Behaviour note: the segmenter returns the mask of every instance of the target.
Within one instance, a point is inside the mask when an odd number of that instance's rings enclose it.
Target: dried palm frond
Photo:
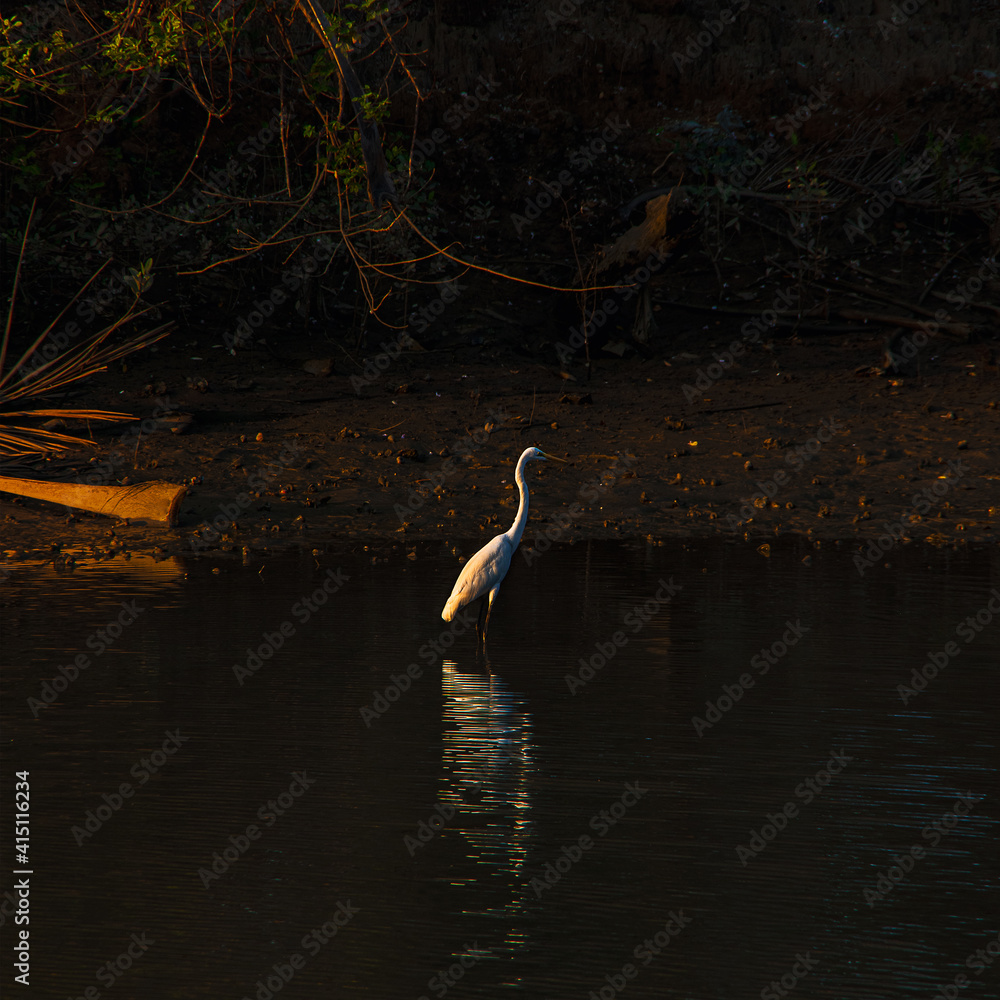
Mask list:
[[[102,410],[44,407],[23,409],[24,401],[48,396],[107,368],[110,363],[158,341],[168,333],[172,324],[163,324],[151,330],[131,336],[119,344],[108,343],[109,338],[124,325],[145,315],[150,309],[137,309],[142,286],[137,283],[135,299],[118,319],[89,337],[27,371],[22,368],[45,343],[66,314],[110,263],[106,263],[93,274],[64,308],[6,371],[5,366],[9,348],[14,306],[29,232],[35,209],[33,204],[23,235],[0,353],[0,456],[13,457],[65,451],[68,447],[95,444],[93,440],[37,427],[7,424],[11,418],[60,418],[66,420],[127,421],[135,419],[133,415]]]

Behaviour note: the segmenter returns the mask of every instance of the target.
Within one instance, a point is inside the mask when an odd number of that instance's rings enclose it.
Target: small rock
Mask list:
[[[324,358],[307,360],[302,366],[303,370],[309,374],[320,377],[327,377],[332,373],[333,367],[333,363],[332,358]]]

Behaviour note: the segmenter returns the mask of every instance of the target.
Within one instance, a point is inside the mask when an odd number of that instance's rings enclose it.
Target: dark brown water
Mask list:
[[[3,891],[28,878],[33,997],[477,997],[781,997],[983,999],[1000,994],[997,796],[1000,617],[988,608],[1000,579],[998,553],[892,552],[892,567],[858,575],[848,552],[786,549],[765,559],[749,547],[725,544],[651,547],[587,544],[553,549],[530,566],[518,556],[493,613],[488,667],[476,658],[474,640],[438,618],[459,567],[442,549],[372,563],[372,554],[276,559],[265,566],[131,559],[76,570],[18,569],[4,587],[4,815],[11,816],[16,771],[30,771],[30,850],[26,867],[11,856],[12,823],[3,823]],[[899,690],[932,654],[942,666],[919,694]],[[5,914],[2,981],[13,996],[13,920]],[[89,663],[73,680],[58,673],[82,653]],[[325,583],[324,603],[304,604]]]

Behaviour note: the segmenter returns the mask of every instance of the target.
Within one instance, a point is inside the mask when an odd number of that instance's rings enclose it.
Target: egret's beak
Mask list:
[[[566,462],[566,460],[553,455],[548,454],[543,452],[544,458],[564,463]]]

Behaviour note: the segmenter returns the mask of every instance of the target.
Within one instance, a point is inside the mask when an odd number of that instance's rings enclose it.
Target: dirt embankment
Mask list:
[[[91,514],[70,515],[37,501],[2,498],[6,558],[86,559],[133,551],[191,555],[216,551],[252,554],[293,546],[477,541],[509,526],[517,506],[512,470],[520,450],[534,443],[570,463],[531,466],[533,503],[524,545],[592,538],[685,537],[721,534],[763,544],[791,531],[866,546],[873,538],[889,550],[902,540],[954,545],[993,545],[1000,505],[1000,376],[978,364],[978,348],[946,347],[929,374],[897,379],[874,373],[879,347],[871,338],[852,343],[772,343],[726,366],[703,357],[600,362],[590,382],[567,381],[555,370],[499,351],[485,361],[471,351],[402,353],[358,394],[341,378],[310,377],[300,369],[312,346],[305,340],[286,353],[283,371],[272,358],[231,357],[216,349],[207,388],[191,377],[206,364],[192,359],[195,346],[165,345],[124,374],[98,376],[86,401],[150,415],[165,404],[194,416],[183,435],[147,423],[147,433],[102,433],[89,477],[102,482],[154,479],[191,484],[178,529],[118,523]],[[723,350],[728,338],[721,328],[711,341]],[[161,397],[142,395],[160,381]]]
[[[510,283],[486,271],[465,273],[450,301],[437,288],[405,301],[418,350],[398,352],[398,331],[371,324],[352,345],[328,324],[308,338],[288,307],[233,356],[224,349],[225,315],[193,334],[184,314],[169,341],[88,382],[73,405],[131,411],[151,424],[113,432],[95,429],[97,452],[11,471],[16,475],[62,474],[111,484],[152,478],[190,484],[178,529],[67,515],[35,501],[0,498],[5,557],[76,560],[147,550],[157,553],[265,552],[276,547],[476,541],[508,525],[517,506],[511,473],[520,450],[534,443],[570,462],[532,467],[533,512],[523,545],[591,538],[723,534],[764,544],[789,532],[855,543],[872,556],[909,540],[952,545],[995,545],[1000,387],[995,352],[998,282],[990,273],[957,308],[949,297],[996,251],[996,80],[997,11],[968,2],[900,17],[887,2],[849,18],[801,0],[767,16],[733,3],[728,16],[695,2],[574,3],[551,5],[442,3],[408,29],[425,95],[420,156],[434,159],[441,243],[455,240],[458,255],[498,271],[566,287],[579,277],[577,251],[588,260],[629,227],[618,210],[648,188],[678,185],[674,255],[649,283],[643,325],[634,307],[599,331],[590,372],[571,336],[581,317],[575,296]],[[884,338],[894,320],[933,318],[946,300],[949,312],[898,373],[881,371]],[[956,138],[901,195],[893,143],[915,155],[935,146],[922,132],[930,118],[955,124]],[[893,208],[851,240],[844,226],[887,191]],[[941,171],[958,156],[980,171],[971,187]],[[762,336],[746,336],[745,321],[775,311]],[[758,152],[784,121],[779,155]],[[626,121],[628,128],[594,146],[610,122]],[[739,189],[737,202],[716,184],[720,176]],[[764,155],[768,177],[746,167]],[[791,308],[772,306],[793,285]]]

